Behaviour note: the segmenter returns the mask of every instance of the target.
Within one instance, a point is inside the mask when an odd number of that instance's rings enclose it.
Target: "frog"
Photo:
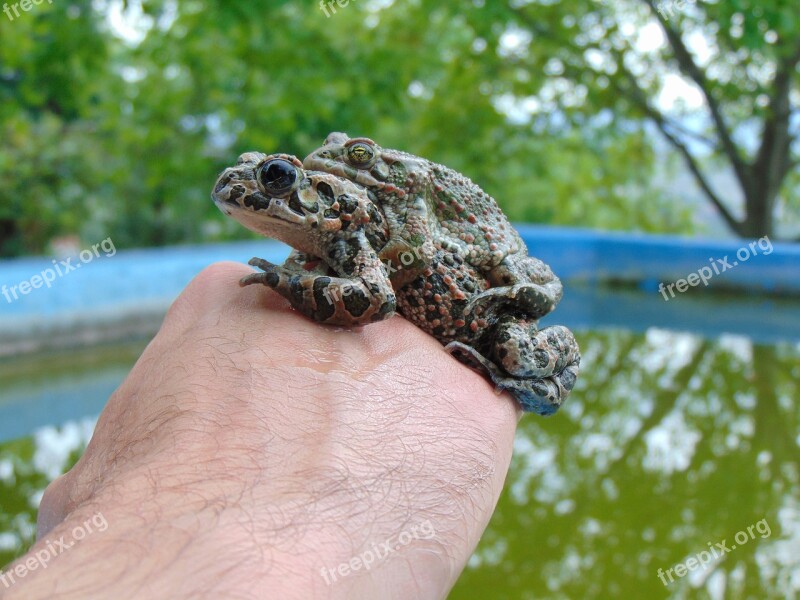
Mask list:
[[[405,275],[410,279],[428,264],[438,244],[463,257],[471,265],[479,270],[492,286],[472,298],[471,303],[506,303],[521,309],[531,318],[538,319],[551,312],[562,298],[563,286],[547,264],[528,254],[526,245],[494,199],[469,178],[450,168],[404,151],[383,148],[371,139],[364,137],[351,138],[344,132],[333,132],[302,161],[305,168],[334,174],[365,186],[374,196],[386,216],[389,227],[389,242],[380,253],[380,258],[396,261],[398,256],[412,252],[419,260]]]
[[[524,411],[547,415],[555,413],[574,385],[581,359],[572,332],[560,325],[539,330],[537,320],[520,307],[502,302],[477,303],[473,300],[493,287],[480,269],[470,263],[458,247],[430,239],[431,251],[421,266],[409,260],[394,263],[380,254],[390,242],[392,226],[367,186],[332,173],[307,169],[295,155],[247,152],[219,175],[212,191],[212,199],[221,211],[251,230],[291,245],[292,251],[281,266],[254,256],[248,263],[260,270],[242,277],[240,285],[262,284],[276,291],[305,316],[320,323],[356,327],[387,319],[398,313],[440,342],[455,359],[491,378],[498,393],[508,389]]]

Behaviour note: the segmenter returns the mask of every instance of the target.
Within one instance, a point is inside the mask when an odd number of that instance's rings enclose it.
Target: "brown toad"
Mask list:
[[[361,184],[373,193],[388,221],[389,243],[380,253],[381,258],[397,262],[400,254],[411,251],[421,259],[406,272],[406,278],[410,279],[429,263],[437,245],[463,258],[466,262],[480,271],[490,284],[490,289],[474,297],[473,303],[490,301],[511,303],[535,320],[551,312],[560,300],[563,292],[561,283],[548,266],[538,259],[528,255],[525,244],[492,197],[468,178],[450,168],[402,151],[382,148],[368,138],[349,138],[346,134],[335,132],[328,136],[322,146],[304,159],[304,168],[333,174]]]
[[[537,330],[536,319],[510,301],[473,302],[486,294],[492,284],[461,252],[462,247],[428,239],[415,248],[425,247],[424,265],[417,264],[413,255],[382,261],[379,252],[387,246],[391,226],[382,211],[370,198],[366,188],[330,173],[305,170],[295,157],[283,154],[267,155],[253,152],[242,155],[236,165],[225,170],[220,176],[211,195],[220,210],[255,231],[287,243],[295,249],[282,267],[254,257],[249,263],[265,271],[244,277],[241,284],[261,283],[275,289],[297,309],[318,322],[347,325],[361,325],[388,318],[397,311],[420,328],[435,336],[459,360],[488,374],[499,389],[509,389],[525,410],[546,414],[554,413],[573,386],[579,363],[577,344],[568,329],[560,326]]]

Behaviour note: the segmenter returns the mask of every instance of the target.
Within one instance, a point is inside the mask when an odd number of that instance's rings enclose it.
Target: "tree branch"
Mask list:
[[[671,119],[660,113],[669,126],[673,129],[688,137],[692,138],[707,145],[713,152],[721,152],[718,142],[700,133],[692,131],[688,129]],[[657,110],[654,107],[653,110]]]
[[[727,224],[737,235],[742,235],[741,223],[736,220],[713,189],[701,169],[696,159],[681,140],[670,130],[670,124],[661,113],[651,106],[633,74],[622,66],[623,70],[633,89],[628,90],[616,84],[618,91],[630,99],[650,118],[654,121],[661,132],[666,138],[679,152],[684,158],[691,172],[701,188],[720,213]]]
[[[774,95],[770,98],[769,113],[765,119],[762,134],[762,142],[754,165],[755,173],[759,173],[759,181],[763,178],[767,189],[766,198],[771,202],[777,194],[781,184],[791,166],[791,147],[794,140],[790,132],[791,105],[790,96],[795,68],[800,61],[800,43],[796,49],[779,62],[774,79]]]
[[[652,10],[665,33],[681,70],[689,76],[700,89],[703,94],[716,127],[720,141],[725,152],[732,164],[743,189],[749,189],[751,174],[748,167],[743,160],[724,119],[720,105],[711,92],[711,87],[705,73],[697,64],[685,44],[679,32],[670,25],[667,19],[657,7],[654,0],[640,0]]]

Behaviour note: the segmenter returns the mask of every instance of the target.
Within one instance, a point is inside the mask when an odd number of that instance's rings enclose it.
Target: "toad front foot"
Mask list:
[[[379,251],[379,257],[382,262],[391,266],[390,270],[392,282],[395,289],[399,289],[419,276],[431,263],[436,250],[432,240],[434,236],[430,229],[428,211],[422,198],[417,198],[410,202],[396,206],[390,203],[382,206],[390,231],[389,242]]]
[[[316,321],[324,323],[351,326],[364,324],[389,318],[395,313],[396,299],[389,282],[378,279],[370,281],[360,277],[349,279],[327,275],[327,265],[316,263],[302,253],[293,253],[283,267],[259,258],[250,259],[249,264],[262,269],[264,273],[252,273],[240,279],[240,285],[263,284],[273,289],[287,299],[294,308]]]
[[[408,241],[400,239],[395,239],[389,241],[378,255],[380,260],[387,265],[393,286],[398,290],[415,279],[431,264],[435,251],[433,244],[429,240],[419,245],[414,245]]]
[[[498,325],[498,331],[491,351],[498,364],[489,360],[469,345],[452,341],[445,349],[464,364],[489,375],[496,387],[496,391],[509,390],[525,411],[545,415],[555,413],[573,388],[579,371],[580,355],[577,343],[569,330],[562,326],[549,327],[536,332],[535,325],[509,317]]]

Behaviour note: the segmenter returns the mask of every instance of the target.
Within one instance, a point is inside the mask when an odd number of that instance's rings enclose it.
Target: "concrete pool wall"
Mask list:
[[[622,325],[633,329],[660,326],[706,333],[721,332],[740,333],[768,341],[800,337],[800,245],[732,240],[723,241],[520,225],[519,229],[532,254],[547,262],[565,283],[565,298],[554,313],[545,320],[575,327]],[[288,254],[288,247],[268,239],[241,242],[118,251],[112,256],[100,256],[80,265],[52,281],[22,294],[19,285],[54,267],[53,257],[28,257],[0,262],[0,357],[153,335],[169,305],[189,281],[208,264],[222,260],[245,262],[254,255],[279,263]],[[658,286],[672,284],[706,268],[705,275],[715,267],[718,273],[680,294],[674,286],[670,297]],[[714,301],[718,307],[712,312],[696,310],[698,302]],[[607,283],[621,284],[627,291],[608,291]],[[16,300],[10,291],[15,286]],[[712,292],[727,292],[725,297]]]

